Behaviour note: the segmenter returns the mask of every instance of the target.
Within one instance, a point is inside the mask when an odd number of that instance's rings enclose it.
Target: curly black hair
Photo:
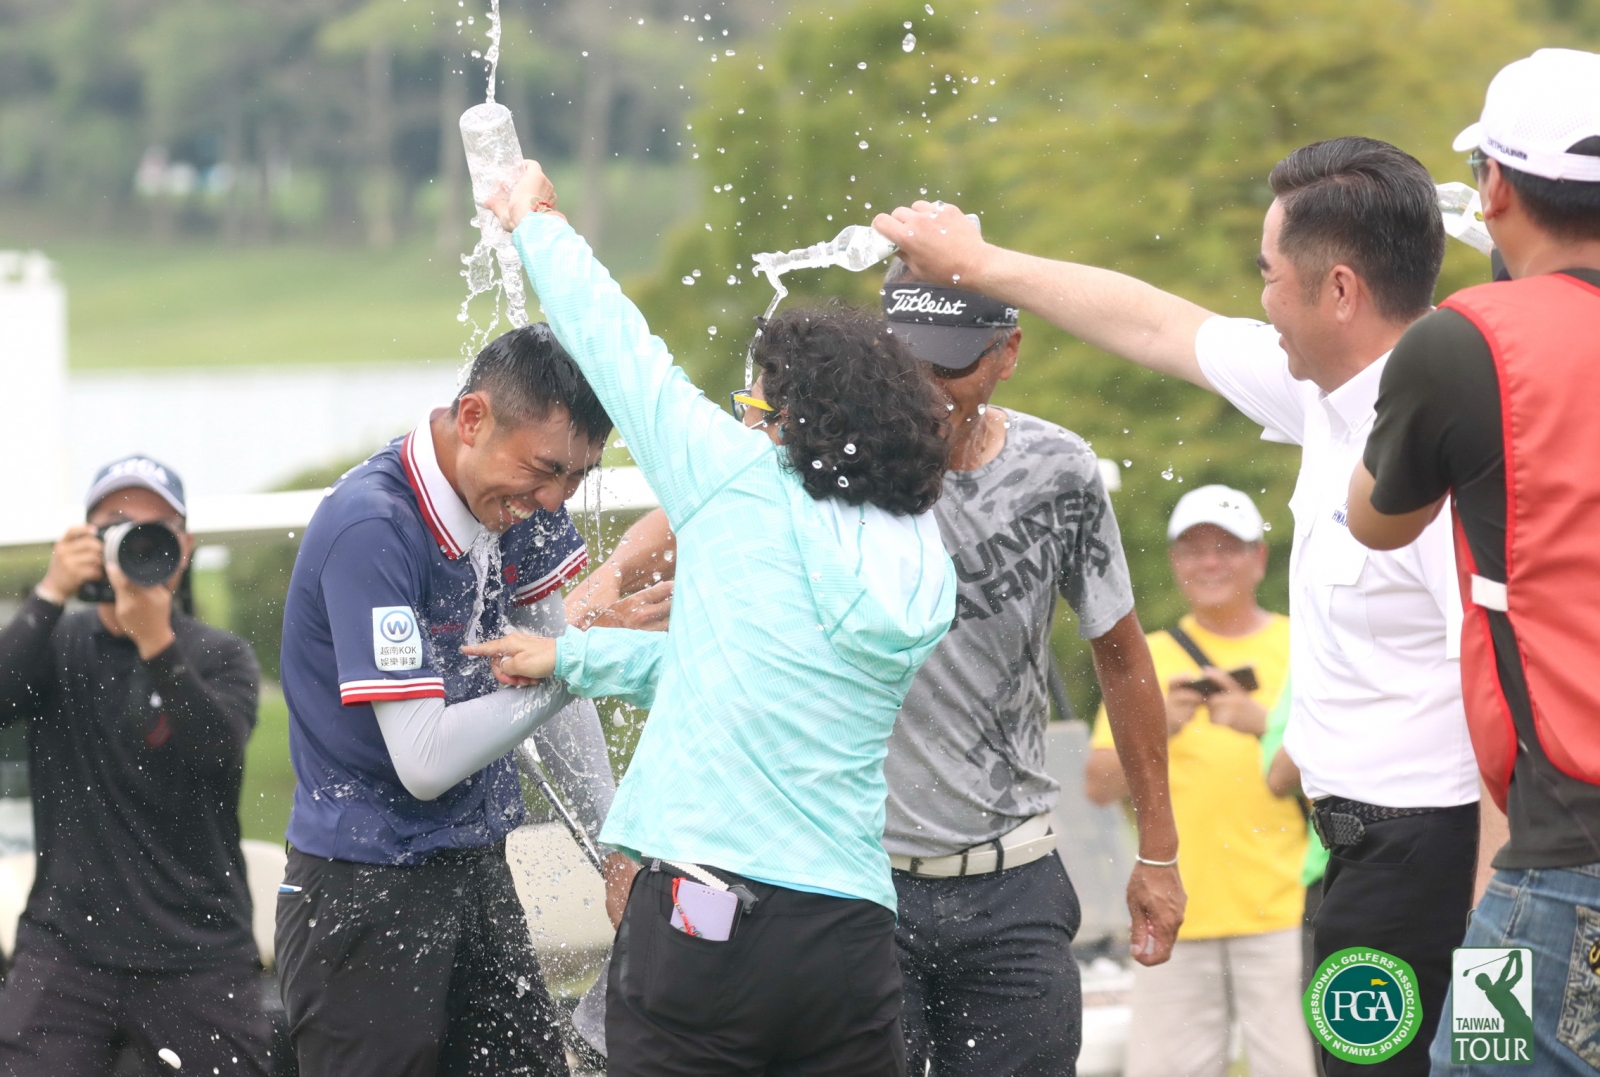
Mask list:
[[[815,499],[836,498],[854,506],[869,502],[897,515],[921,514],[939,499],[949,455],[945,402],[921,363],[887,327],[880,314],[855,307],[833,306],[786,311],[765,322],[753,348],[765,399],[779,414],[788,466],[798,473],[807,492]]]

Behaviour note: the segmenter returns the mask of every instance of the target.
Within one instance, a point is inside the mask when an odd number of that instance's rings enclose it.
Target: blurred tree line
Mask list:
[[[1271,166],[1298,145],[1351,133],[1384,138],[1418,156],[1441,181],[1471,179],[1450,140],[1479,114],[1487,82],[1501,65],[1542,45],[1600,42],[1600,4],[1579,0],[1082,0],[1056,3],[852,2],[800,10],[767,40],[710,73],[685,129],[709,194],[702,218],[685,223],[669,242],[661,271],[636,293],[653,325],[713,395],[743,383],[743,350],[772,290],[750,272],[752,254],[813,243],[919,197],[945,199],[981,216],[988,238],[1029,252],[1112,267],[1178,292],[1226,315],[1261,317],[1256,256]],[[1170,625],[1184,610],[1166,562],[1165,520],[1185,489],[1220,481],[1255,496],[1271,526],[1272,565],[1263,600],[1284,612],[1296,449],[1259,442],[1259,430],[1218,397],[1100,353],[1027,316],[1019,374],[995,398],[1075,430],[1122,467],[1123,490],[1113,496],[1146,629]],[[832,269],[786,277],[794,305],[833,296],[876,305],[881,277]],[[1066,616],[1055,640],[1079,712],[1098,703],[1086,649]],[[1452,241],[1440,295],[1487,278],[1487,260]]]
[[[1469,178],[1449,141],[1479,111],[1486,82],[1500,65],[1543,44],[1600,44],[1600,4],[1592,0],[1036,0],[846,0],[781,8],[771,0],[507,0],[498,97],[515,111],[526,149],[577,177],[575,224],[593,241],[611,217],[598,195],[607,162],[666,162],[694,170],[701,210],[670,237],[656,273],[628,285],[663,338],[713,397],[741,383],[744,347],[771,290],[749,272],[753,253],[809,244],[917,197],[944,198],[981,215],[989,238],[1035,253],[1101,264],[1140,276],[1232,316],[1260,316],[1255,256],[1271,165],[1298,144],[1356,132],[1388,139],[1415,154],[1442,180]],[[241,243],[316,231],[379,245],[432,229],[443,251],[460,251],[467,196],[455,117],[484,94],[485,0],[0,0],[0,200],[67,207],[93,224],[132,222],[155,236],[204,233]],[[1218,398],[1102,355],[1035,319],[1026,319],[1021,369],[996,400],[1075,429],[1122,467],[1123,489],[1114,496],[1145,625],[1168,625],[1181,610],[1165,561],[1164,520],[1185,488],[1222,481],[1255,495],[1273,528],[1267,604],[1283,611],[1295,450],[1259,442],[1257,429]],[[236,559],[243,598],[234,610],[257,643],[274,652],[287,553]],[[792,305],[834,296],[876,304],[878,277],[829,269],[792,278]],[[1094,702],[1093,679],[1068,617],[1056,639],[1080,711]],[[1440,293],[1485,278],[1486,262],[1453,243]]]
[[[153,237],[210,232],[232,242],[263,242],[284,234],[327,233],[384,247],[406,232],[435,229],[441,251],[457,252],[466,222],[465,167],[455,121],[466,107],[485,98],[488,2],[480,0],[0,0],[0,197],[42,207],[58,204],[88,225],[140,222]],[[605,217],[600,174],[609,161],[670,164],[682,156],[677,132],[695,81],[689,73],[714,44],[720,49],[759,30],[771,0],[698,3],[688,0],[507,0],[497,98],[514,109],[526,152],[581,169],[587,228],[597,234]]]

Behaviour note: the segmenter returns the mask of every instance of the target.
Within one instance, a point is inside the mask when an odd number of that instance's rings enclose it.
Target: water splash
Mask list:
[[[897,248],[893,242],[868,226],[850,225],[841,230],[834,239],[785,252],[760,253],[753,256],[753,267],[756,273],[766,276],[775,293],[762,317],[762,324],[771,317],[788,291],[782,282],[782,276],[789,271],[837,266],[859,272],[889,257]],[[754,376],[753,342],[746,356],[745,386],[752,385]]]
[[[500,13],[499,0],[490,0],[489,27],[487,31],[489,45],[483,57],[488,65],[487,80],[486,103],[494,104],[496,100],[497,69],[500,52],[502,24]]]
[[[898,249],[896,244],[869,226],[851,225],[844,228],[831,240],[788,251],[757,254],[753,256],[753,271],[766,277],[774,290],[774,295],[761,318],[761,324],[771,318],[781,301],[789,294],[781,276],[790,271],[838,266],[854,272],[860,272],[888,258]],[[745,386],[753,385],[755,340],[762,335],[759,328],[747,352],[745,370]],[[982,229],[977,215],[967,214],[967,218]],[[936,209],[944,207],[942,202],[934,202]]]
[[[499,323],[503,297],[506,319],[514,329],[528,324],[521,262],[509,235],[501,226],[498,218],[483,205],[502,184],[514,183],[520,172],[523,156],[510,109],[491,100],[467,109],[459,121],[477,211],[471,222],[479,229],[479,239],[472,252],[462,257],[468,292],[457,315],[459,323],[468,323],[470,303],[480,295],[495,289],[495,300],[486,325],[481,327],[474,323],[467,347],[471,356],[492,338]]]
[[[479,239],[471,253],[461,257],[467,292],[456,317],[462,325],[472,324],[463,348],[465,361],[460,376],[464,379],[473,356],[495,336],[503,313],[512,329],[528,324],[522,266],[513,244],[495,216],[483,206],[502,183],[514,183],[520,172],[523,156],[510,110],[495,100],[502,31],[499,0],[490,0],[488,46],[483,56],[487,66],[485,102],[468,109],[461,117],[460,126],[476,210],[471,222],[479,231]],[[474,299],[493,291],[493,301],[485,323],[480,326],[469,309]]]

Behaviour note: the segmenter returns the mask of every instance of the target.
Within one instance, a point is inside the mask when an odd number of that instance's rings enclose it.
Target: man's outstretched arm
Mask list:
[[[1187,300],[1123,274],[1099,268],[1027,255],[989,244],[957,207],[920,201],[876,217],[872,227],[894,241],[917,279],[976,291],[1038,315],[1093,346],[1164,374],[1178,377],[1215,392],[1202,371],[1195,352],[1195,335],[1212,313]]]

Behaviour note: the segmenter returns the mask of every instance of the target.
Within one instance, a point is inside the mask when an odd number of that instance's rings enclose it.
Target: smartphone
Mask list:
[[[740,908],[738,896],[727,890],[717,890],[694,881],[680,877],[672,879],[672,910],[670,926],[682,932],[711,941],[727,941],[732,935],[735,920]]]
[[[1256,692],[1260,686],[1253,665],[1229,671],[1229,675],[1247,692]],[[1222,691],[1222,686],[1208,678],[1202,678],[1187,683],[1185,687],[1198,691],[1204,698]]]

